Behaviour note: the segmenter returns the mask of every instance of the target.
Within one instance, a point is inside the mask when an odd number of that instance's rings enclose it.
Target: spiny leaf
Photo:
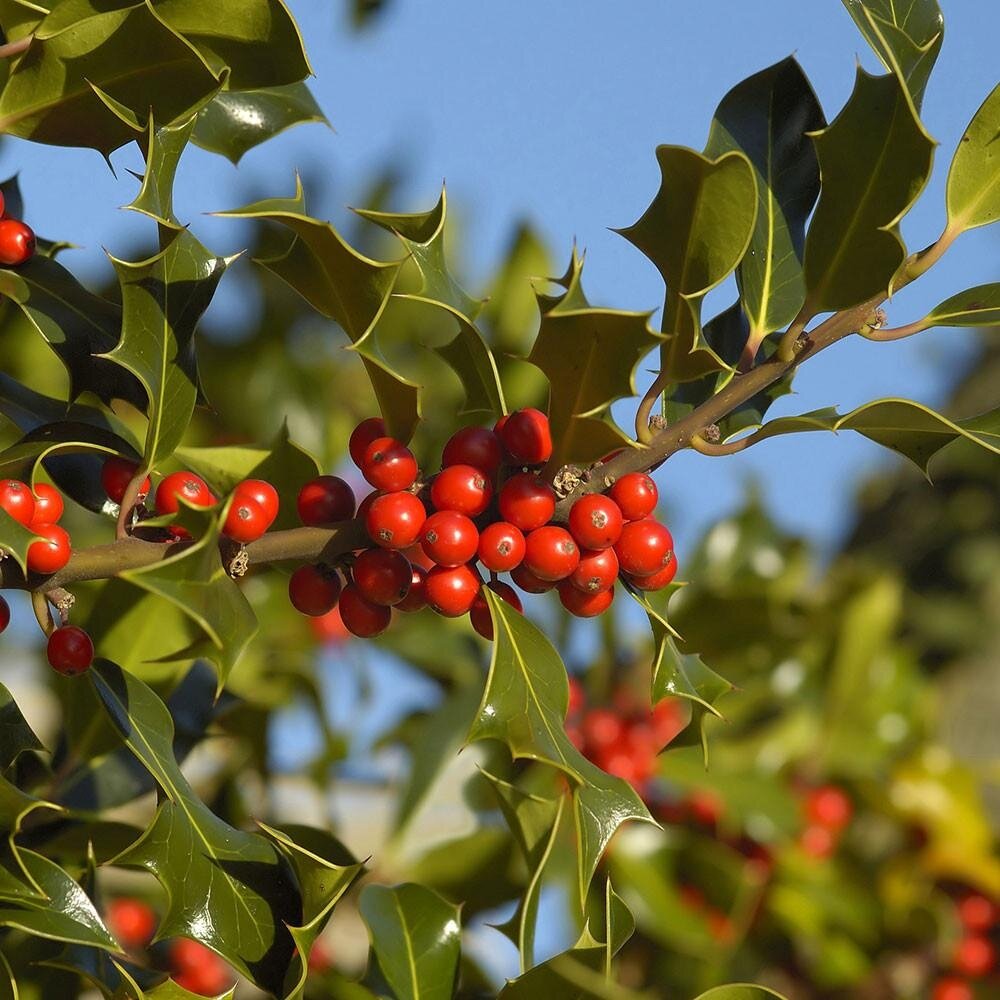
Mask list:
[[[990,224],[1000,219],[1000,154],[996,138],[1000,131],[1000,84],[998,84],[977,111],[958,144],[948,175],[946,197],[949,230],[958,232]]]
[[[748,355],[751,360],[764,336],[791,323],[806,299],[802,263],[806,221],[820,191],[819,167],[813,146],[806,133],[823,128],[826,123],[816,95],[797,61],[791,56],[737,84],[721,101],[715,113],[705,153],[713,159],[730,150],[740,150],[746,155],[755,172],[758,207],[748,251],[736,271],[742,299],[750,324]]]
[[[915,108],[919,112],[928,79],[941,49],[944,35],[944,20],[937,0],[911,0],[905,6],[896,0],[842,0],[863,35],[884,65],[899,78]]]
[[[279,992],[295,947],[285,925],[296,923],[301,914],[301,898],[275,846],[264,837],[235,829],[214,815],[195,794],[177,766],[172,747],[174,727],[168,710],[151,689],[107,660],[97,660],[88,675],[105,710],[127,746],[153,776],[164,795],[150,829],[115,863],[146,868],[162,883],[168,894],[168,910],[157,932],[161,939],[182,934],[199,940],[216,951],[263,989]]]
[[[32,730],[12,695],[4,685],[0,683],[0,771],[7,772],[23,752],[43,749],[43,745]]]
[[[920,324],[923,327],[941,326],[946,327],[983,327],[1000,325],[1000,283],[992,283],[977,286],[954,295],[934,308]]]
[[[886,292],[906,253],[896,226],[917,198],[929,176],[935,144],[924,129],[898,79],[893,75],[874,77],[858,68],[853,92],[845,108],[829,126],[814,137],[822,178],[822,192],[806,238],[804,266],[807,290],[805,312],[809,315],[853,307],[876,295]],[[859,169],[859,155],[863,155],[864,169]]]
[[[173,191],[176,174],[180,159],[190,140],[196,119],[192,116],[176,124],[158,127],[151,118],[147,130],[147,144],[145,152],[146,167],[138,195],[128,207],[152,218],[160,225],[173,229],[181,229],[173,211]]]
[[[231,90],[221,92],[199,113],[192,138],[196,145],[224,156],[236,165],[249,150],[294,126],[310,122],[330,124],[305,83],[298,82],[287,85],[254,90]]]
[[[368,928],[372,946],[384,977],[399,1000],[451,1000],[457,978],[460,953],[460,910],[429,889],[410,882],[393,888],[371,884],[363,890],[360,900],[360,912]]]
[[[68,420],[41,426],[31,431],[12,446],[0,452],[0,478],[11,478],[33,483],[38,466],[52,456],[69,454],[134,455],[134,449],[130,443],[109,430],[93,425]]]

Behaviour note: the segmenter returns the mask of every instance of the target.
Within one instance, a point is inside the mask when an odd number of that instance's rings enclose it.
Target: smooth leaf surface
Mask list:
[[[411,882],[391,888],[375,884],[365,887],[360,898],[360,912],[368,928],[372,946],[382,972],[398,1000],[451,1000],[457,978],[461,937],[460,910],[429,889]]]
[[[698,996],[695,1000],[775,1000],[784,1000],[783,996],[767,988],[751,984],[734,984],[716,987]]]
[[[977,111],[958,144],[948,175],[946,194],[949,229],[957,232],[990,224],[1000,219],[1000,152],[996,138],[1000,132],[1000,83]]]
[[[977,286],[954,295],[935,307],[921,323],[922,326],[967,327],[983,327],[1000,325],[1000,283],[991,283]]]
[[[917,198],[929,176],[935,144],[921,124],[899,80],[893,75],[873,77],[858,67],[853,93],[844,109],[830,125],[814,137],[822,178],[822,192],[806,238],[804,266],[807,290],[805,309],[808,315],[848,308],[886,292],[907,251],[895,227]],[[864,150],[865,169],[859,169],[859,150]]]
[[[176,229],[181,228],[173,212],[173,188],[180,159],[190,140],[196,118],[193,116],[174,125],[158,127],[151,119],[148,128],[145,155],[146,166],[138,195],[128,207],[148,216],[161,225]]]
[[[124,455],[132,457],[135,453],[132,444],[109,430],[88,424],[68,420],[38,427],[31,431],[12,446],[0,452],[0,477],[17,479],[29,483],[33,482],[38,466],[46,461],[50,456],[72,454]]]
[[[8,689],[0,683],[0,771],[7,772],[23,752],[43,749],[43,745],[27,722],[20,708]]]
[[[37,537],[31,530],[12,517],[5,510],[0,510],[0,549],[15,560],[23,573],[27,572],[26,565],[27,549]]]

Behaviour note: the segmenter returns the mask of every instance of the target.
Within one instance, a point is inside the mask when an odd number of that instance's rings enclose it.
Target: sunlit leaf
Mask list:
[[[1000,85],[998,85],[979,108],[959,141],[948,175],[946,197],[949,230],[961,231],[987,225],[1000,219],[1000,151],[997,147],[996,137],[1000,131]]]
[[[976,286],[952,296],[934,308],[922,322],[920,326],[967,327],[983,327],[1000,325],[1000,282]]]
[[[174,125],[158,126],[151,119],[148,128],[145,155],[146,166],[138,195],[128,207],[152,218],[159,224],[175,229],[181,228],[173,212],[173,193],[176,174],[180,159],[190,140],[196,118],[193,116]]]
[[[750,984],[734,984],[716,987],[698,996],[695,1000],[775,1000],[784,1000],[781,994],[764,987]]]

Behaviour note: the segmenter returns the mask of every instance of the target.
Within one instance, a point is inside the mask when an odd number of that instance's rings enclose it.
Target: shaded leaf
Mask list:
[[[43,749],[43,745],[32,730],[10,692],[4,685],[0,683],[0,771],[7,772],[21,754],[27,751]]]
[[[807,290],[805,311],[809,315],[848,308],[886,292],[907,251],[895,227],[919,195],[929,175],[935,144],[925,131],[898,79],[893,75],[874,77],[858,67],[853,95],[834,121],[814,137],[822,176],[822,192],[806,238],[804,266]],[[865,170],[858,169],[859,149],[864,151]]]
[[[767,1000],[771,998],[784,999],[781,995],[767,988],[751,984],[733,984],[716,987],[701,994],[694,1000]]]
[[[96,453],[104,456],[116,454],[130,456],[135,454],[132,444],[114,433],[100,427],[68,420],[39,427],[31,431],[10,447],[0,452],[0,477],[18,479],[29,483],[33,482],[38,465],[54,455]]]
[[[938,326],[951,327],[983,327],[1000,325],[1000,283],[992,283],[977,286],[956,294],[935,307],[920,324],[926,327]]]
[[[4,510],[0,510],[0,550],[16,561],[23,573],[27,573],[26,562],[27,549],[37,537],[31,530],[12,517]]]
[[[1000,219],[1000,153],[996,138],[1000,131],[1000,83],[977,111],[958,144],[948,175],[946,194],[949,230],[958,232],[990,224]]]

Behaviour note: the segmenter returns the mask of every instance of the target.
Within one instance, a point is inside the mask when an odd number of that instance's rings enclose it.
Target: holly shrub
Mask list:
[[[136,142],[145,161],[129,211],[146,216],[151,251],[111,257],[113,287],[86,288],[69,268],[69,246],[35,236],[15,178],[3,184],[0,226],[0,422],[0,622],[18,700],[0,684],[0,998],[176,999],[193,996],[464,998],[995,998],[1000,864],[977,776],[961,759],[963,733],[939,743],[941,720],[970,718],[977,701],[949,710],[938,675],[954,662],[995,655],[1000,361],[986,350],[945,415],[903,397],[768,419],[801,365],[850,336],[888,343],[933,327],[1000,326],[1000,283],[958,291],[923,317],[890,329],[885,315],[965,231],[1000,220],[1000,86],[975,111],[947,168],[945,229],[922,250],[907,250],[898,227],[929,179],[935,145],[919,115],[944,33],[937,0],[844,0],[886,72],[857,71],[853,93],[830,119],[792,56],[742,81],[720,100],[704,150],[659,146],[660,187],[621,234],[661,273],[666,292],[661,316],[591,305],[576,249],[558,278],[541,241],[524,225],[486,288],[468,292],[450,269],[446,192],[428,211],[392,213],[380,183],[349,237],[309,213],[301,180],[248,205],[201,205],[247,234],[248,255],[217,256],[174,214],[173,185],[189,143],[233,160],[291,125],[325,120],[305,81],[312,71],[298,28],[281,0],[6,0],[0,130],[22,140],[112,152]],[[775,526],[756,499],[679,556],[663,511],[686,484],[656,471],[682,450],[723,458],[780,435],[846,430],[862,435],[936,476],[937,488],[901,472],[873,487],[846,550],[827,563]],[[223,280],[260,304],[244,329],[220,331],[208,310]],[[735,274],[739,299],[717,316],[703,316],[705,295]],[[46,645],[28,640],[32,610]]]

